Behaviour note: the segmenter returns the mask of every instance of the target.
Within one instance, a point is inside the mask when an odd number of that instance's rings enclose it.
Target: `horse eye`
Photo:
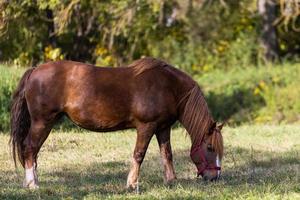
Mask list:
[[[212,152],[213,150],[213,148],[211,144],[210,143],[207,147],[208,151]]]

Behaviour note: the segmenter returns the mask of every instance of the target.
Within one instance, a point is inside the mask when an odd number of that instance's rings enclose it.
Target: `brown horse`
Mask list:
[[[155,133],[159,146],[164,168],[164,181],[168,183],[176,179],[172,159],[172,154],[170,140],[170,133],[171,125],[178,120],[185,127],[189,134],[192,142],[191,157],[198,170],[198,174],[209,180],[217,179],[220,174],[220,162],[223,152],[223,144],[221,132],[221,126],[217,126],[210,114],[203,95],[197,83],[184,73],[164,62],[153,58],[143,58],[126,67],[112,68],[103,68],[71,61],[64,61],[50,62],[28,70],[24,74],[13,97],[11,116],[11,142],[15,164],[17,155],[20,162],[25,169],[25,177],[24,186],[30,188],[37,188],[37,176],[36,172],[37,160],[37,154],[57,120],[64,115],[68,116],[74,123],[81,127],[89,130],[102,132],[119,130],[131,128],[137,128],[137,138],[130,170],[127,181],[127,187],[136,188],[140,167],[142,163],[149,143]]]

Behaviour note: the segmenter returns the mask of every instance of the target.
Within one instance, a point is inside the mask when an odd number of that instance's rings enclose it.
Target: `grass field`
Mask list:
[[[105,198],[118,199],[242,199],[300,199],[300,125],[286,125],[284,126],[243,126],[235,128],[225,127],[224,132],[224,137],[226,149],[225,156],[223,160],[223,173],[222,178],[219,182],[211,183],[206,183],[200,179],[195,179],[195,168],[188,157],[190,144],[189,139],[180,128],[173,130],[172,138],[175,166],[178,180],[170,187],[163,185],[162,170],[157,143],[153,137],[143,164],[140,179],[140,194],[129,192],[125,189],[126,179],[130,163],[131,156],[135,141],[135,133],[131,131],[108,133],[95,133],[83,131],[64,132],[56,131],[50,134],[40,153],[39,162],[39,177],[40,189],[35,191],[26,190],[21,187],[23,172],[20,168],[15,171],[9,152],[8,142],[9,138],[7,134],[0,134],[0,199],[101,199]]]

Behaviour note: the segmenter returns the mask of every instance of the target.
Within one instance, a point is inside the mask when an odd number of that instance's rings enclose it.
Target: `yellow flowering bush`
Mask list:
[[[94,55],[96,58],[96,65],[103,66],[114,66],[116,64],[116,60],[114,59],[112,55],[110,55],[108,49],[106,49],[106,48],[99,45],[98,44],[94,51]]]
[[[28,52],[22,52],[19,56],[19,57],[13,60],[13,64],[17,66],[22,66],[26,65],[25,66],[29,65],[31,58],[30,60],[30,56]]]
[[[45,46],[44,53],[44,60],[50,60],[54,61],[58,60],[62,60],[64,59],[64,55],[62,53],[60,48],[54,48],[50,45],[49,44],[46,48]]]

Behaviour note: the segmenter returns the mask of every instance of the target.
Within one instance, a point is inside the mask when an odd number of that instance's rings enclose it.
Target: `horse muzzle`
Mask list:
[[[198,171],[197,173],[197,177],[202,176],[204,180],[209,181],[215,181],[219,179],[221,174],[221,169],[218,156],[217,159],[216,164],[212,165],[209,164],[206,159],[204,151],[202,150],[200,146],[199,146],[194,149],[191,152],[190,156],[192,160],[196,166]]]

